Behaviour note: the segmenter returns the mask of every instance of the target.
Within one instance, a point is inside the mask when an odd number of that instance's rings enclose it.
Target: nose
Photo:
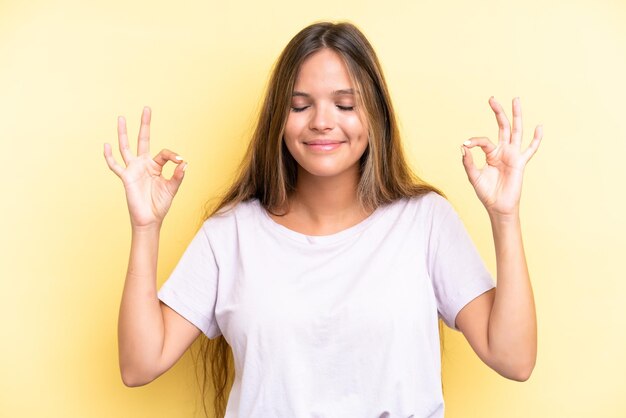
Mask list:
[[[313,112],[311,112],[310,129],[317,131],[322,131],[333,130],[335,123],[335,115],[333,111],[333,106],[325,104],[319,104],[314,107]]]

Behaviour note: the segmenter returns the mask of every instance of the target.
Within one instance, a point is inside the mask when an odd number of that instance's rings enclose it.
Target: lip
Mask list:
[[[313,140],[309,141],[305,141],[304,143],[307,148],[314,151],[318,151],[325,152],[332,151],[340,147],[340,146],[347,141],[329,140]]]
[[[313,140],[307,141],[303,141],[305,145],[323,145],[340,144],[346,141],[335,140],[315,139]]]

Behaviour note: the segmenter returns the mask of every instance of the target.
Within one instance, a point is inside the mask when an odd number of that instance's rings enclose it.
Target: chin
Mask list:
[[[324,178],[330,178],[342,176],[348,176],[352,177],[353,173],[358,173],[358,166],[350,167],[324,166],[314,165],[308,165],[306,166],[300,166],[300,175],[310,176]]]

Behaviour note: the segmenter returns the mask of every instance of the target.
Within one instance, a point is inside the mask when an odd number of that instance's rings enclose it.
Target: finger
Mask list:
[[[538,125],[535,129],[534,135],[533,139],[526,150],[521,154],[527,163],[536,152],[541,142],[543,135],[543,125]]]
[[[180,164],[176,167],[172,176],[167,183],[169,189],[172,195],[176,194],[179,188],[184,177],[184,173],[187,167],[188,163],[184,162],[186,163]]]
[[[486,154],[492,153],[497,148],[488,138],[484,137],[472,137],[463,143],[463,147],[472,148],[478,145],[483,151]]]
[[[473,158],[470,152],[465,147],[461,146],[462,157],[462,161],[469,180],[472,185],[474,185],[480,174],[480,170],[477,169],[473,161]]]
[[[139,132],[138,139],[137,155],[149,154],[150,125],[151,117],[151,110],[147,105],[142,112],[141,120],[141,124]]]
[[[490,105],[495,114],[498,123],[499,129],[498,143],[510,143],[510,124],[502,107],[495,99],[493,96],[489,100]]]
[[[105,142],[104,147],[104,156],[108,166],[114,173],[120,177],[124,169],[117,163],[112,154],[111,149],[111,145]]]
[[[179,165],[184,159],[172,151],[167,149],[163,149],[154,157],[154,161],[161,166],[163,166],[168,162],[166,161],[171,161]]]
[[[523,132],[522,119],[521,103],[519,97],[513,99],[512,107],[513,111],[513,122],[511,139],[511,143],[519,145],[521,144]]]
[[[134,158],[130,150],[128,141],[125,118],[122,116],[118,116],[118,141],[121,155],[126,165]]]

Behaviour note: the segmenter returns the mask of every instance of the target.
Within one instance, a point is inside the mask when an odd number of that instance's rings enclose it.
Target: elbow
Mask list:
[[[525,382],[529,380],[535,367],[537,358],[536,349],[530,349],[526,350],[521,350],[495,353],[491,351],[490,361],[486,363],[500,375],[510,380],[521,382]]]
[[[120,368],[122,383],[127,387],[138,387],[143,386],[153,381],[156,377],[140,371],[127,368]]]
[[[127,387],[138,387],[143,386],[150,382],[150,380],[144,379],[143,379],[139,376],[127,373],[122,373],[121,376],[123,384]]]
[[[134,387],[138,387],[146,385],[150,381],[143,380],[136,377],[123,374],[122,375],[122,381],[125,386],[130,388]]]
[[[524,370],[507,377],[511,380],[513,380],[519,382],[526,382],[530,377],[532,373],[532,370]]]
[[[535,367],[535,359],[528,359],[525,361],[514,361],[508,356],[507,359],[488,363],[492,369],[502,376],[510,380],[521,382],[528,381]]]
[[[519,382],[526,382],[531,376],[534,369],[534,362],[529,364],[528,364],[517,367],[509,373],[506,377],[512,380]]]

